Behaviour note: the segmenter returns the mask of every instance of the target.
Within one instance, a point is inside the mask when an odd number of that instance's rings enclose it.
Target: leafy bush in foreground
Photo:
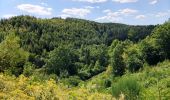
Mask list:
[[[138,99],[139,94],[141,89],[139,84],[138,83],[135,79],[132,78],[134,77],[124,77],[126,78],[122,78],[115,84],[113,84],[112,89],[112,95],[117,97],[121,94],[125,94],[125,98],[129,100],[134,100]]]
[[[57,83],[53,80],[52,79],[44,81],[45,82],[32,81],[31,78],[28,78],[22,75],[17,78],[15,77],[9,76],[2,74],[0,74],[0,99],[11,100],[114,100],[116,99],[109,94],[105,94],[97,92],[91,92],[88,90],[87,89],[78,87],[79,88],[68,88],[64,86],[61,84]]]

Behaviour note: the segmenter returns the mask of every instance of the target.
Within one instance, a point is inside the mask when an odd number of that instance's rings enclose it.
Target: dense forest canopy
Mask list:
[[[41,68],[44,66],[49,67],[47,66],[57,67],[50,65],[48,60],[57,59],[58,58],[51,57],[51,59],[49,55],[54,56],[62,56],[66,58],[61,62],[60,67],[70,67],[74,69],[79,70],[80,74],[84,74],[87,78],[93,75],[89,75],[97,73],[93,71],[89,72],[90,70],[94,69],[94,65],[98,62],[101,67],[102,68],[97,71],[101,72],[108,64],[108,60],[107,49],[111,44],[113,40],[118,39],[119,41],[123,41],[128,39],[134,42],[137,42],[143,39],[150,34],[155,26],[151,25],[147,26],[132,26],[123,24],[109,23],[98,23],[90,21],[78,19],[71,18],[63,19],[59,18],[45,19],[39,19],[34,17],[28,16],[19,16],[8,19],[2,19],[0,22],[0,32],[1,30],[0,37],[1,35],[0,41],[4,40],[6,36],[12,33],[16,35],[20,40],[20,46],[26,51],[30,53],[28,61],[35,65],[37,68]],[[89,71],[84,73],[84,67],[89,69]],[[65,62],[66,59],[71,61]],[[69,56],[67,56],[65,52],[67,52]],[[69,71],[68,74],[72,74]],[[67,65],[63,65],[66,63]]]
[[[0,24],[0,72],[5,73],[9,75],[14,75],[17,77],[22,74],[26,77],[35,77],[32,79],[27,79],[40,82],[50,78],[72,87],[76,86],[80,86],[82,82],[86,82],[95,80],[95,77],[99,76],[99,78],[102,83],[101,87],[96,91],[110,93],[110,90],[113,96],[118,97],[121,93],[125,93],[125,97],[128,99],[136,99],[143,94],[139,91],[144,91],[141,87],[136,80],[140,80],[135,78],[131,80],[131,76],[127,77],[130,74],[136,75],[136,73],[141,73],[138,75],[144,78],[143,73],[145,76],[145,70],[147,74],[146,66],[162,66],[157,64],[165,61],[169,64],[167,60],[170,60],[170,23],[168,22],[161,25],[129,25],[117,23],[99,23],[92,21],[85,20],[81,19],[71,18],[62,19],[60,18],[42,19],[30,16],[18,16],[7,19],[1,19]],[[118,83],[113,83],[112,80],[116,81]],[[102,81],[102,77],[106,77]],[[118,80],[119,77],[124,77]],[[141,92],[146,95],[147,93]],[[167,71],[167,77],[169,74]],[[134,91],[131,90],[132,87]],[[169,82],[167,78],[167,82]],[[47,83],[43,84],[46,85]]]

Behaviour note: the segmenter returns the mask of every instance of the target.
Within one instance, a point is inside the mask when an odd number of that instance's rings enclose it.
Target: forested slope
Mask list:
[[[107,53],[107,49],[111,44],[113,40],[117,39],[123,41],[129,39],[135,42],[140,40],[144,38],[149,35],[155,26],[152,25],[148,26],[132,26],[123,24],[105,23],[98,23],[90,21],[78,19],[71,18],[63,19],[58,18],[48,19],[38,19],[34,17],[28,16],[19,16],[9,19],[2,19],[0,22],[0,41],[4,40],[5,37],[10,34],[14,34],[20,39],[19,44],[25,51],[29,52],[29,56],[28,61],[35,65],[36,68],[41,68],[45,66],[49,68],[48,73],[63,74],[57,71],[64,70],[66,77],[66,73],[69,75],[75,75],[75,74],[79,76],[83,79],[87,79],[92,76],[103,71],[107,67],[109,58]],[[59,68],[65,66],[65,69],[57,68],[56,71],[54,67],[55,62],[52,60],[57,60],[61,58],[53,57],[54,56],[63,56],[62,60],[57,62]],[[97,71],[93,71],[95,64],[99,64],[101,67]],[[19,66],[23,67],[24,64]]]
[[[80,19],[71,18],[63,19],[59,18],[45,19],[41,19],[29,16],[18,16],[8,19],[1,19],[0,24],[0,72],[2,73],[0,81],[2,84],[0,87],[0,92],[2,97],[10,98],[18,92],[20,97],[23,95],[32,99],[42,98],[46,100],[49,96],[59,98],[60,96],[55,91],[61,91],[69,97],[66,99],[81,97],[81,99],[85,99],[89,97],[101,96],[101,100],[104,98],[110,99],[119,98],[132,100],[141,99],[145,100],[147,98],[155,100],[156,99],[162,100],[160,99],[168,100],[170,96],[169,85],[169,76],[170,68],[169,70],[170,48],[170,23],[166,22],[161,25],[135,26],[116,23],[101,23]],[[45,91],[47,84],[52,79],[54,90]],[[26,81],[22,82],[21,89],[17,90],[18,85],[20,81],[14,81],[14,79],[19,80],[23,77]],[[77,91],[86,94],[85,98],[83,94],[78,95]],[[42,91],[34,91],[34,88],[38,88]],[[15,87],[14,88],[7,90],[11,87]],[[92,99],[98,100],[96,97]],[[80,87],[84,90],[79,90]],[[10,91],[10,94],[5,94]],[[31,90],[28,86],[32,87]],[[6,84],[11,84],[7,86]],[[37,84],[41,86],[40,88]],[[86,91],[85,93],[81,91]],[[41,96],[45,95],[45,97]]]

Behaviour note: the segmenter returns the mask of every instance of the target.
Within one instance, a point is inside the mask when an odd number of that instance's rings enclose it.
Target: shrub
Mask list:
[[[122,94],[124,94],[126,99],[132,100],[136,100],[138,98],[140,90],[141,89],[140,86],[136,80],[132,77],[128,77],[128,79],[126,76],[125,78],[121,78],[116,84],[113,84],[112,89],[112,95],[116,97],[118,97]]]
[[[35,81],[22,75],[18,77],[6,76],[2,74],[0,74],[0,100],[114,100],[114,98],[112,95],[108,94],[101,93],[97,92],[92,92],[87,89],[82,87],[77,87],[71,88],[66,87],[59,83],[57,83],[52,79],[41,81],[42,82]],[[74,76],[73,80],[75,78]],[[32,81],[31,83],[29,82]]]
[[[31,76],[33,73],[35,69],[35,66],[34,65],[30,63],[26,63],[24,66],[23,74],[27,77]]]
[[[111,81],[109,79],[105,79],[104,82],[104,87],[106,88],[111,87]]]
[[[73,87],[78,86],[81,81],[79,77],[75,76],[71,76],[71,77],[63,79],[62,82],[63,83],[66,85],[70,86],[68,87]]]

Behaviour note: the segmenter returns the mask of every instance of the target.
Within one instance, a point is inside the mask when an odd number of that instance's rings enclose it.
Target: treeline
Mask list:
[[[168,59],[170,59],[170,51],[169,53],[170,47],[169,45],[170,41],[170,23],[166,23],[164,24],[159,26],[155,28],[150,36],[148,36],[144,39],[137,43],[133,43],[132,41],[123,41],[123,42],[116,40],[115,39],[110,47],[109,48],[111,61],[110,59],[111,66],[113,66],[113,69],[114,75],[122,76],[125,72],[136,72],[143,69],[144,64],[149,64],[147,65],[152,66],[158,64],[158,63]]]
[[[59,77],[77,76],[83,80],[87,80],[93,76],[98,74],[105,70],[108,65],[112,66],[114,70],[114,75],[123,75],[127,69],[133,72],[137,71],[142,68],[142,67],[145,62],[152,65],[157,63],[169,57],[169,48],[167,48],[167,43],[163,43],[167,37],[161,36],[160,31],[166,32],[166,29],[162,31],[163,27],[168,27],[169,24],[165,24],[164,26],[158,26],[151,35],[151,33],[156,26],[151,25],[145,26],[136,26],[114,23],[100,23],[79,19],[70,18],[64,19],[59,18],[45,19],[41,19],[29,16],[19,16],[8,19],[1,19],[0,24],[0,56],[0,72],[8,72],[16,75],[20,75],[22,73],[27,73],[27,75],[31,75],[29,74],[36,69],[42,73],[51,74],[55,74]],[[162,39],[160,42],[160,37]],[[160,45],[158,48],[158,44]]]

